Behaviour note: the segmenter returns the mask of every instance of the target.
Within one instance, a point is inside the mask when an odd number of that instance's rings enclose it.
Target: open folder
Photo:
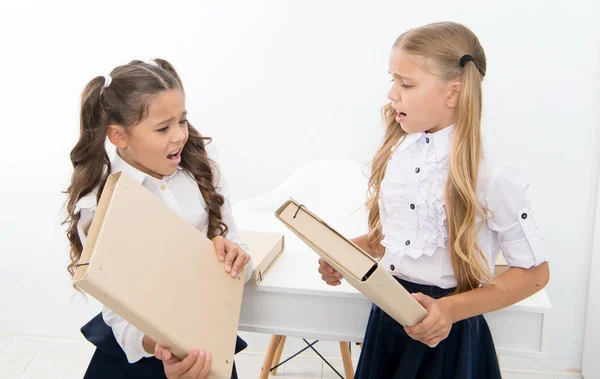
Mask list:
[[[81,259],[73,280],[74,285],[92,296],[160,344],[168,348],[180,359],[185,358],[190,349],[202,349],[213,354],[210,378],[229,378],[231,374],[244,284],[245,267],[236,279],[225,272],[223,263],[218,261],[213,242],[178,215],[148,190],[124,173],[118,172],[109,177],[103,191],[87,236]]]
[[[403,326],[412,326],[420,322],[427,316],[427,312],[391,274],[379,265],[375,259],[355,244],[336,231],[302,205],[293,200],[288,200],[275,212],[275,216],[281,221],[339,273],[343,276],[343,278]]]

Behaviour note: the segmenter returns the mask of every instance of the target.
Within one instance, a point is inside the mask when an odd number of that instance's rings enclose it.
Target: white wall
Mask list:
[[[407,28],[439,20],[466,22],[479,36],[488,56],[488,75],[485,86],[485,129],[489,143],[499,148],[511,143],[510,159],[520,162],[533,178],[536,201],[551,260],[552,278],[548,289],[555,311],[549,360],[541,365],[555,369],[580,368],[599,152],[596,84],[598,80],[598,7],[591,1],[554,2],[509,0],[492,4],[479,1],[402,2],[389,0],[377,2],[341,1],[295,1],[211,2],[166,6],[164,2],[129,2],[105,1],[92,3],[32,2],[3,2],[0,6],[0,103],[2,122],[0,180],[0,333],[68,337],[79,337],[78,329],[98,308],[93,301],[86,307],[81,299],[74,299],[67,271],[67,244],[61,226],[62,191],[67,187],[71,168],[68,155],[78,136],[78,100],[85,83],[95,75],[107,73],[112,67],[132,59],[167,58],[177,67],[186,85],[190,119],[206,135],[214,137],[223,158],[222,165],[233,190],[234,200],[255,196],[279,184],[293,170],[309,160],[326,157],[350,158],[367,163],[381,136],[379,111],[388,89],[387,60],[390,47],[397,35]],[[540,362],[520,364],[540,366]]]

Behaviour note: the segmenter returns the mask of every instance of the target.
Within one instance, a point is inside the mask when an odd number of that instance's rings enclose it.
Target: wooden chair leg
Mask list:
[[[265,357],[261,370],[259,379],[267,379],[269,375],[272,363],[277,349],[282,336],[278,335],[272,335]]]
[[[282,354],[284,349],[284,347],[286,340],[286,336],[282,336],[278,345],[271,367],[275,367],[276,366],[280,363]],[[277,368],[275,368],[272,372],[271,370],[271,375],[275,376],[277,373]]]
[[[349,342],[343,342],[339,342],[345,373],[345,379],[354,379],[354,371],[352,359],[350,349]]]

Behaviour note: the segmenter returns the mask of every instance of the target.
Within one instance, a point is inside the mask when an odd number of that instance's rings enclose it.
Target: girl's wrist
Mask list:
[[[156,345],[156,342],[152,339],[146,335],[145,334],[142,340],[142,345],[145,351],[149,354],[154,354]]]
[[[452,295],[453,296],[448,296],[441,298],[438,300],[444,309],[446,313],[450,316],[452,323],[453,324],[459,321],[458,317],[456,313],[456,296]]]

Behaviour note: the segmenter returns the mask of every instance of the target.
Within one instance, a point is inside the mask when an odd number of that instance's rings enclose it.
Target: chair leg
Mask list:
[[[281,358],[284,348],[287,336],[282,336],[278,345],[271,367],[273,367],[277,366],[280,362]],[[276,368],[271,371],[271,375],[275,376],[277,373],[277,368]]]
[[[345,379],[354,379],[354,371],[352,359],[350,349],[349,342],[343,342],[339,342],[345,373]]]
[[[260,379],[267,379],[269,375],[272,363],[277,349],[282,336],[278,335],[272,335],[265,357],[262,368],[261,367]]]

